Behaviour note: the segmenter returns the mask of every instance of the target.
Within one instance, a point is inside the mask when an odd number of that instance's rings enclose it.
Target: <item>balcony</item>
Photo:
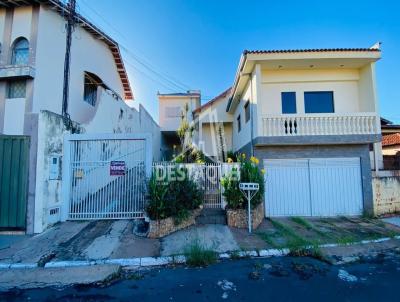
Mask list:
[[[0,80],[15,79],[22,79],[31,78],[31,79],[35,77],[35,70],[32,66],[26,65],[3,65],[1,66],[0,67]]]
[[[298,115],[262,116],[262,136],[267,137],[288,137],[311,136],[346,135],[362,135],[375,136],[380,134],[380,130],[377,126],[378,116],[374,113],[354,113],[350,114],[312,114]]]

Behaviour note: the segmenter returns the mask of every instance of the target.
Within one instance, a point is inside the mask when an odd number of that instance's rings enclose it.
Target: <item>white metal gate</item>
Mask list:
[[[140,135],[83,135],[70,135],[65,139],[64,186],[68,206],[66,219],[75,220],[106,219],[122,219],[143,217],[145,204],[146,179],[151,171],[151,142],[148,136]]]
[[[313,159],[294,159],[264,160],[264,164],[266,171],[265,204],[266,216],[326,216],[349,215],[362,215],[363,203],[360,162],[360,158],[315,158]]]
[[[166,168],[177,165],[179,166],[183,166],[187,169],[190,176],[199,186],[202,191],[203,195],[203,206],[206,208],[224,208],[224,199],[222,194],[223,190],[221,183],[221,178],[228,173],[234,168],[239,169],[240,164],[236,163],[229,164],[227,163],[217,163],[195,164],[178,164],[170,162],[161,162],[157,163],[153,163],[153,168]]]

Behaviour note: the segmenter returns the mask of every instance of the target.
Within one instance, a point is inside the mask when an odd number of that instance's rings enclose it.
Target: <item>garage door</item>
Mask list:
[[[266,216],[327,216],[350,215],[360,215],[362,212],[362,189],[360,163],[360,158],[315,158],[317,159],[268,160],[264,160],[264,166],[266,170],[265,206]]]

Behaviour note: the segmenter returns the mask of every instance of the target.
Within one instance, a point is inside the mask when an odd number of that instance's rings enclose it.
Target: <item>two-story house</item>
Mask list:
[[[218,131],[208,131],[222,126],[225,130],[225,137],[230,135],[231,149],[227,146],[225,152],[230,150],[259,158],[261,167],[266,170],[265,216],[318,216],[359,215],[364,212],[372,212],[373,206],[371,179],[371,162],[382,162],[381,135],[378,102],[376,94],[375,62],[380,59],[381,53],[378,44],[371,48],[347,49],[276,50],[268,51],[244,51],[241,57],[233,85],[228,94],[200,107],[196,112],[204,113],[199,120],[207,119],[207,123],[199,122],[199,145],[204,144],[211,154],[217,155],[217,149],[211,150],[219,141]],[[213,111],[206,113],[207,107],[214,107]],[[216,114],[223,106],[225,113]]]
[[[266,216],[289,216],[293,215],[310,216],[359,215],[364,211],[372,212],[373,207],[369,148],[370,144],[375,144],[375,156],[379,158],[379,143],[381,139],[379,112],[376,90],[375,62],[380,59],[381,53],[378,45],[371,48],[349,49],[325,49],[269,51],[246,51],[242,54],[227,109],[234,117],[233,136],[233,149],[259,158],[266,171]]]
[[[61,190],[62,184],[61,171],[51,171],[52,168],[60,167],[63,155],[63,141],[65,117],[61,116],[63,105],[64,70],[66,53],[66,18],[70,12],[70,8],[62,2],[57,0],[41,1],[0,1],[0,136],[7,139],[6,135],[29,138],[27,191],[25,196],[24,180],[8,181],[7,175],[0,175],[1,196],[0,205],[1,212],[0,227],[26,229],[28,233],[41,232],[49,223],[49,215],[58,209],[63,199]],[[145,132],[153,135],[154,145],[153,157],[157,160],[159,151],[159,127],[141,106],[139,111],[129,107],[125,102],[134,98],[117,42],[79,14],[76,13],[70,51],[70,67],[68,97],[68,114],[73,123],[82,131],[88,133],[122,133]],[[14,162],[18,162],[17,154],[12,158],[13,150],[11,145],[3,145],[8,149],[0,150],[0,159],[3,153]],[[12,172],[11,179],[18,172]],[[21,158],[20,162],[25,162],[25,158]],[[49,165],[54,159],[55,165]],[[19,171],[14,167],[11,171]],[[18,195],[18,203],[14,197]],[[15,193],[18,187],[20,193]]]
[[[184,119],[193,127],[194,117],[193,111],[200,107],[201,97],[200,91],[194,90],[183,93],[158,93],[159,107],[159,124],[161,132],[161,140],[162,155],[163,159],[168,160],[172,159],[173,155],[177,155],[180,151],[180,141],[176,131],[177,131],[183,119]]]

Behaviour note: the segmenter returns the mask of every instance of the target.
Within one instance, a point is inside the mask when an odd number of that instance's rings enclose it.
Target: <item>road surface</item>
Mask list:
[[[205,268],[188,268],[184,267],[153,269],[135,273],[129,277],[122,280],[118,280],[107,286],[94,286],[76,287],[61,289],[39,289],[23,291],[16,290],[5,293],[0,293],[0,301],[55,301],[59,302],[72,301],[219,301],[368,301],[399,301],[400,269],[400,255],[393,254],[372,259],[367,259],[359,263],[340,266],[331,266],[311,258],[294,258],[288,257],[261,259],[228,260]]]

